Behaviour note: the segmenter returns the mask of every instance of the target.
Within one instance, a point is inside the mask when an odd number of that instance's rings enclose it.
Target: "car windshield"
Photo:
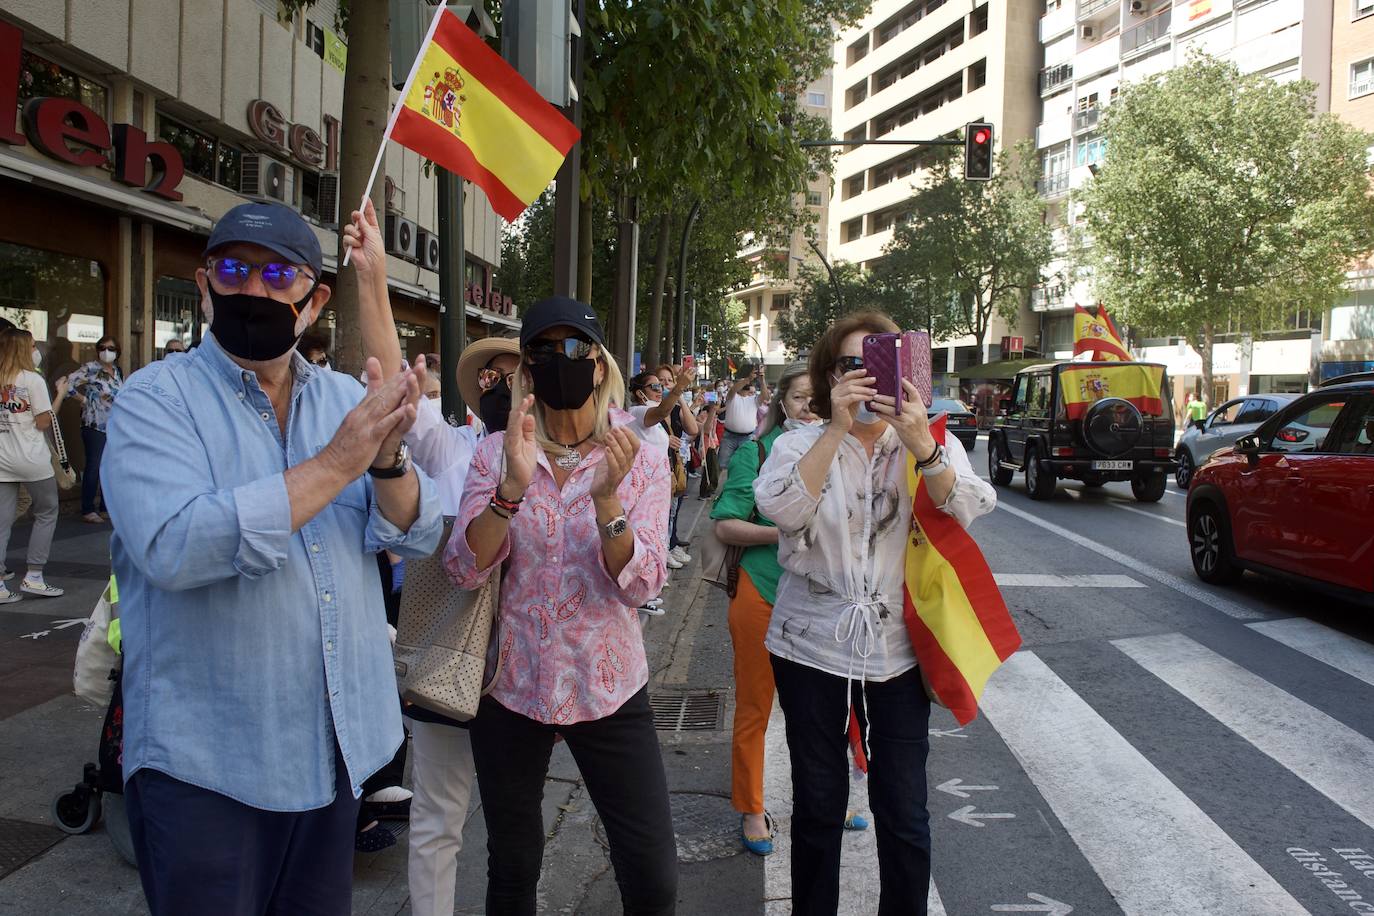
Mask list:
[[[972,408],[957,399],[937,398],[933,400],[931,409],[933,412],[972,413]]]
[[[1059,390],[1059,404],[1068,420],[1080,419],[1094,403],[1112,397],[1122,398],[1133,404],[1147,418],[1172,420],[1172,409],[1167,374],[1162,366],[1133,363],[1114,364],[1088,363],[1063,366],[1061,370]]]

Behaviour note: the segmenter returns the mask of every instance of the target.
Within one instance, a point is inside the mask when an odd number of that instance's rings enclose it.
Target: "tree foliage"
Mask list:
[[[1103,115],[1107,154],[1095,177],[1075,198],[1083,209],[1078,258],[1100,299],[1129,321],[1158,333],[1185,337],[1203,356],[1204,391],[1211,391],[1212,343],[1219,329],[1265,330],[1275,325],[1284,311],[1326,306],[1339,292],[1349,261],[1374,246],[1374,200],[1370,196],[1367,156],[1374,137],[1315,109],[1315,86],[1307,81],[1279,84],[1259,74],[1243,74],[1231,63],[1196,55],[1184,66],[1125,88]]]

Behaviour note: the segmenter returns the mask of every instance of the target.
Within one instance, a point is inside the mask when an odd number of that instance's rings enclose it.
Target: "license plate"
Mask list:
[[[1133,461],[1129,460],[1098,460],[1092,462],[1092,469],[1105,471],[1110,470],[1131,470],[1133,467]]]

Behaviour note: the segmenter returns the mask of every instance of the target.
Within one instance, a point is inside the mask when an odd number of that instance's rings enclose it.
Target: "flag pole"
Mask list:
[[[387,145],[400,113],[404,107],[426,52],[441,21],[441,17],[447,10],[447,2],[441,2],[438,6],[435,14],[423,39],[404,85],[400,91],[396,104],[392,108],[376,157],[359,204],[360,211],[365,208],[385,156]],[[346,248],[342,266],[348,266],[351,258],[351,248]]]

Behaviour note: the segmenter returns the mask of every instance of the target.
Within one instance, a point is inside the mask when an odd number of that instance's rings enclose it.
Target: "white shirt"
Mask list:
[[[758,425],[760,408],[758,394],[749,396],[737,395],[729,399],[725,409],[724,425],[727,431],[738,434],[753,435]]]
[[[636,422],[629,427],[639,436],[643,445],[658,447],[667,452],[670,446],[668,434],[661,423],[646,425],[646,417],[649,411],[660,406],[656,404],[631,405],[627,409],[634,417]]]
[[[412,452],[412,461],[435,482],[439,494],[442,515],[457,516],[466,477],[479,437],[477,431],[471,426],[452,427],[444,420],[439,399],[421,398],[417,410],[417,419],[403,438]]]
[[[49,479],[54,476],[49,449],[43,433],[35,426],[35,417],[52,410],[45,380],[35,372],[21,371],[12,384],[0,386],[0,482],[30,482]]]
[[[907,484],[906,451],[890,427],[877,442],[871,460],[858,440],[848,435],[840,447],[817,500],[801,480],[798,463],[823,434],[825,424],[786,432],[776,440],[754,486],[758,510],[780,528],[779,561],[784,569],[765,642],[772,654],[834,675],[877,681],[889,680],[918,665],[903,617],[904,564],[912,501]],[[959,440],[950,434],[945,443],[946,474],[958,475],[942,509],[965,526],[995,508],[996,495],[991,485],[976,475]]]

